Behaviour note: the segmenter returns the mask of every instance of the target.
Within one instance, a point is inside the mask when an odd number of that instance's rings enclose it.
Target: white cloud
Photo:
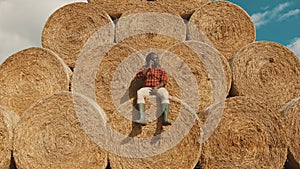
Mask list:
[[[291,44],[287,45],[287,47],[291,49],[298,57],[299,59],[300,57],[300,37],[296,38],[295,38]]]
[[[85,0],[61,0],[59,1],[47,0],[0,0],[0,38],[1,42],[0,51],[0,63],[12,54],[23,49],[34,46],[41,46],[41,38],[42,30],[47,20],[52,13],[59,8],[67,4],[75,2],[88,2]]]
[[[268,21],[267,17],[269,13],[270,12],[266,12],[262,13],[256,13],[252,15],[251,16],[252,19],[256,27],[258,27],[267,23]]]
[[[296,10],[292,10],[287,12],[280,16],[278,20],[281,21],[293,16],[294,16],[300,13],[300,10],[298,9],[294,9]]]
[[[256,27],[259,27],[268,23],[275,20],[279,20],[277,19],[280,18],[280,13],[288,7],[291,6],[291,3],[287,3],[280,4],[274,8],[273,9],[251,15],[251,17]]]

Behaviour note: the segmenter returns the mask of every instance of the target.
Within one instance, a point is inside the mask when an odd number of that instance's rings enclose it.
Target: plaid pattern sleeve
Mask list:
[[[161,82],[165,83],[163,84],[166,85],[167,83],[167,74],[165,70],[163,69],[161,69]]]
[[[142,67],[136,75],[137,78],[139,78],[143,77],[143,71],[145,68],[146,67]]]

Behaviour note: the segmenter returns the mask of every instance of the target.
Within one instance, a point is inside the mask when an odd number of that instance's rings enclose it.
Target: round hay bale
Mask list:
[[[69,4],[55,11],[48,19],[44,27],[42,34],[42,43],[43,47],[48,48],[52,50],[58,54],[63,59],[66,64],[72,68],[74,68],[76,61],[81,49],[88,39],[97,32],[98,40],[104,43],[112,43],[114,40],[114,25],[111,19],[107,13],[99,8],[97,5],[88,3],[79,2],[75,3]]]
[[[195,11],[191,17],[189,23],[190,30],[194,31],[198,29],[202,31],[208,38],[213,44],[216,49],[217,49],[228,59],[232,58],[237,51],[246,45],[254,41],[256,36],[254,24],[249,15],[240,7],[232,3],[228,2],[220,1],[208,3],[202,6]],[[197,38],[197,36],[193,36],[193,32],[189,32],[190,39],[195,40],[202,40]]]
[[[121,169],[125,168],[138,169],[154,169],[158,168],[165,169],[171,168],[178,169],[186,168],[184,169],[193,169],[196,165],[200,157],[201,149],[200,137],[201,131],[201,122],[197,121],[193,126],[190,131],[188,135],[178,144],[171,149],[161,154],[154,156],[142,158],[132,158],[119,156],[111,153],[109,154],[110,166],[113,169]]]
[[[98,5],[104,10],[113,18],[119,18],[122,14],[123,12],[134,8],[134,6],[140,3],[141,3],[142,0],[86,0],[90,3],[96,4]]]
[[[172,9],[168,6],[163,4],[157,3],[142,3],[137,5],[133,8],[127,11],[125,11],[119,19],[116,26],[116,41],[119,42],[131,36],[144,33],[155,33],[159,34],[168,35],[180,41],[184,41],[186,37],[186,26],[183,20],[176,11]]]
[[[207,73],[213,89],[212,92],[213,92],[212,96],[214,98],[212,102],[214,103],[222,101],[229,93],[229,91],[231,87],[232,75],[230,66],[228,60],[218,51],[216,49],[205,43],[197,41],[188,41],[184,43],[195,52],[196,52],[199,57],[200,57],[203,64]],[[177,50],[179,49],[178,47]]]
[[[292,99],[300,96],[300,62],[296,55],[285,46],[272,42],[263,41],[252,43],[246,46],[237,53],[231,61],[231,65],[233,74],[233,82],[231,95],[240,95],[256,97],[266,101],[270,106],[279,109],[287,102]]]
[[[282,169],[285,163],[287,152],[287,144],[284,135],[283,124],[277,112],[269,108],[266,103],[253,98],[243,97],[234,97],[226,99],[225,103],[216,104],[207,109],[206,113],[208,116],[208,123],[213,124],[215,119],[218,118],[217,126],[211,126],[213,133],[203,144],[200,163],[202,169],[219,168],[263,168]],[[203,129],[205,136],[207,130]]]
[[[40,98],[58,91],[68,91],[69,89],[70,70],[56,54],[49,50],[41,48],[29,48],[16,53],[9,57],[0,67],[0,104],[7,107],[19,115],[20,115],[33,103]]]
[[[17,122],[19,118],[15,113],[1,106],[0,107],[0,151],[0,160],[1,158],[0,164],[0,168],[9,168],[10,164],[12,148],[13,138],[13,129]]]
[[[93,120],[95,111],[91,106],[92,104],[82,96],[67,91],[51,95],[40,100],[25,111],[16,127],[14,132],[15,136],[14,145],[14,156],[17,168],[90,168],[105,169],[107,165],[107,153],[99,148],[90,138],[82,126],[82,117]]]
[[[219,75],[223,68],[222,60],[218,54],[209,46],[199,42],[201,47],[206,48],[197,52],[187,45],[193,42],[184,43],[167,36],[156,34],[139,34],[125,39],[109,49],[98,47],[93,50],[90,47],[98,46],[93,44],[87,46],[87,51],[83,52],[76,65],[74,71],[74,76],[72,84],[72,91],[78,92],[97,101],[107,118],[107,123],[113,131],[119,133],[121,138],[118,146],[107,145],[106,148],[114,147],[110,151],[116,152],[118,156],[126,155],[130,158],[146,158],[140,151],[135,154],[130,154],[130,151],[138,151],[140,147],[132,147],[128,153],[133,156],[125,154],[128,146],[134,139],[146,139],[158,136],[171,131],[175,129],[178,132],[187,127],[179,127],[178,119],[183,119],[181,111],[183,102],[191,108],[186,114],[196,114],[196,112],[200,112],[214,102],[213,97],[225,98],[227,94],[218,95],[212,91],[214,87],[211,81],[219,82],[221,90],[226,91],[226,77]],[[168,72],[169,76],[168,83],[166,87],[171,95],[170,100],[170,107],[169,120],[174,124],[163,127],[161,123],[162,121],[160,109],[157,105],[156,98],[149,98],[146,102],[146,119],[148,124],[142,127],[134,122],[139,116],[136,107],[136,91],[140,87],[139,83],[134,77],[140,67],[144,65],[145,59],[145,55],[151,51],[155,52],[160,56],[162,66]],[[153,156],[158,155],[160,152],[148,145],[151,151],[146,152]],[[190,120],[186,120],[182,123],[191,127],[195,123]],[[90,59],[83,59],[91,53],[98,53],[91,56]],[[209,65],[204,64],[216,64],[211,66],[211,70],[205,70]],[[221,79],[209,79],[215,75]],[[157,108],[152,110],[151,105]],[[203,56],[198,56],[201,51]],[[201,58],[207,62],[202,62]],[[172,134],[169,138],[173,139]],[[206,58],[212,57],[206,61]],[[111,139],[112,142],[117,139]],[[183,152],[188,154],[191,152]],[[141,157],[136,156],[141,154]]]
[[[299,131],[300,122],[299,117],[300,119],[300,99],[299,97],[297,98],[292,100],[285,104],[280,110],[280,111],[284,117],[285,129],[287,136],[288,150],[287,163],[287,167],[291,169],[295,169],[300,168],[300,153],[299,155],[300,150],[300,146],[298,141],[296,140],[300,140],[300,129]]]
[[[178,12],[182,18],[188,19],[195,11],[196,9],[209,2],[211,2],[211,0],[152,0],[154,1],[163,3],[169,6]]]
[[[103,57],[97,68],[97,73],[95,81],[95,91],[89,97],[96,99],[98,103],[104,110],[107,115],[112,126],[122,133],[127,134],[131,132],[132,128],[132,118],[139,116],[134,107],[135,103],[136,92],[138,87],[138,82],[134,81],[135,74],[144,63],[146,54],[150,51],[155,51],[160,56],[162,68],[163,66],[169,75],[169,81],[166,87],[171,95],[187,102],[194,110],[200,114],[204,109],[212,104],[215,99],[225,99],[227,95],[225,91],[219,95],[213,95],[213,89],[218,86],[213,86],[212,81],[218,83],[220,90],[226,91],[226,83],[224,74],[218,76],[224,79],[213,79],[212,72],[208,72],[209,65],[205,66],[198,54],[191,49],[188,45],[166,36],[155,34],[140,34],[126,39],[111,48]],[[145,126],[140,136],[145,137],[156,132],[156,121],[152,121],[149,125]],[[178,115],[178,111],[180,107],[179,103],[171,102],[170,118],[173,122]],[[116,111],[124,102],[131,108],[125,110],[132,110],[129,112]],[[209,56],[213,52],[207,52],[213,49],[207,45],[203,44],[205,50],[201,51],[207,55],[201,59]],[[211,67],[222,72],[222,63],[218,63],[216,57],[215,64]],[[77,82],[84,86],[84,80]],[[84,91],[75,91],[85,94],[88,94]],[[87,66],[90,64],[82,64]],[[133,117],[130,114],[134,113]]]

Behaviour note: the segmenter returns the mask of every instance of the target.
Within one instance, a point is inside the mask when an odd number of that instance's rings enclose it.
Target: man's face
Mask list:
[[[159,63],[159,61],[158,56],[153,56],[150,61],[151,68],[152,67],[157,67]]]

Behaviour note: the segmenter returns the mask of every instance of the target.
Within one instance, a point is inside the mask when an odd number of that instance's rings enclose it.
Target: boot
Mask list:
[[[145,104],[143,103],[138,103],[140,104],[136,104],[138,105],[138,108],[140,115],[139,121],[138,119],[136,122],[142,125],[146,125],[145,116]]]
[[[161,104],[164,117],[162,125],[163,123],[163,126],[171,125],[171,124],[168,120],[168,116],[169,104],[167,103],[162,103],[162,106]]]

